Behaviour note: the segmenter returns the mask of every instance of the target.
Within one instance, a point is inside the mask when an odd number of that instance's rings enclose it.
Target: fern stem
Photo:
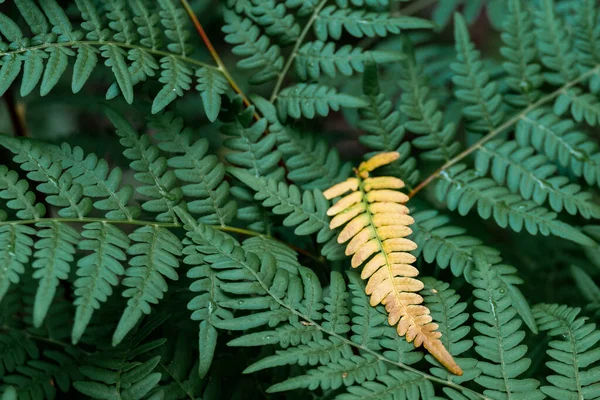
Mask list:
[[[205,31],[187,0],[180,0],[181,5],[183,6],[210,54],[218,67],[217,69],[224,75],[232,89],[239,95],[240,95],[246,107],[250,107],[252,105],[248,98],[233,78],[226,67]],[[260,116],[255,111],[254,116],[255,120],[260,120]]]
[[[299,49],[303,43],[309,31],[316,19],[320,11],[324,7],[328,0],[322,0],[316,7],[313,12],[299,36],[290,54],[289,55],[284,67],[280,73],[277,81],[270,97],[270,102],[273,103],[277,97],[281,88],[281,86],[294,60],[298,53]]]
[[[221,70],[217,67],[194,59],[170,52],[147,48],[142,46],[132,44],[113,41],[72,41],[68,42],[49,43],[28,47],[22,47],[16,50],[4,52],[0,51],[0,57],[7,55],[19,54],[34,50],[42,50],[50,48],[69,47],[73,47],[82,45],[97,46],[110,45],[128,49],[137,49],[153,55],[164,57],[172,57],[180,60],[185,63],[220,71]]]
[[[181,224],[172,222],[161,222],[137,220],[108,220],[104,218],[97,218],[84,217],[80,218],[45,218],[22,220],[4,221],[0,221],[0,227],[6,225],[30,225],[44,222],[61,223],[80,223],[84,224],[93,222],[97,222],[120,225],[153,226],[167,228],[178,228],[183,226]],[[231,226],[209,225],[215,229],[247,236],[263,236],[276,240],[289,247],[295,251],[319,262],[323,262],[323,257],[312,254],[308,251],[260,232]]]
[[[564,93],[569,89],[593,75],[600,72],[600,64],[589,70],[575,79],[567,83],[560,88],[540,99],[512,117],[471,146],[447,162],[424,180],[408,194],[411,199],[435,179],[443,172],[486,144],[498,135],[515,124],[529,113],[549,102],[560,95]]]

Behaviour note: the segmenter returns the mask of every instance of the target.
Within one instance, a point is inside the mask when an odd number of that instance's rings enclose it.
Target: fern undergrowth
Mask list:
[[[215,2],[176,0],[0,0],[0,195],[0,399],[196,399],[247,398],[516,400],[521,399],[600,399],[600,287],[600,7],[595,0],[482,1],[376,0],[227,0]]]

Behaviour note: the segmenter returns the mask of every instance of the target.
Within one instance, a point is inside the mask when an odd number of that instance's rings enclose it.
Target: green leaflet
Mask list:
[[[228,82],[222,74],[211,69],[204,67],[196,70],[196,74],[198,83],[196,88],[201,94],[204,110],[209,121],[213,122],[217,119],[221,106],[221,95],[225,94],[229,89]]]
[[[324,41],[330,37],[337,40],[341,37],[343,31],[348,32],[352,37],[360,38],[365,36],[370,37],[378,36],[385,37],[388,33],[397,34],[403,29],[426,29],[435,27],[432,23],[426,20],[409,16],[391,17],[387,13],[379,12],[378,13],[361,10],[353,10],[349,8],[336,8],[334,5],[325,7],[321,10],[314,24],[314,32],[318,39]]]
[[[50,56],[47,61],[40,88],[40,93],[42,96],[47,95],[58,82],[58,81],[66,69],[68,64],[68,56],[75,55],[70,49],[59,47],[49,49]]]
[[[305,117],[310,119],[316,116],[328,116],[330,109],[337,112],[341,107],[354,108],[360,108],[365,107],[369,104],[364,100],[360,98],[346,94],[338,93],[336,89],[327,86],[316,84],[309,84],[301,83],[294,86],[286,88],[280,92],[277,98],[277,109],[280,120],[285,121],[288,116],[295,118]]]
[[[161,59],[161,67],[162,71],[159,80],[160,82],[165,84],[163,87],[154,99],[152,106],[152,113],[155,114],[162,110],[176,98],[183,95],[184,91],[189,90],[192,82],[192,70],[185,65],[184,63],[173,57],[166,57]]]
[[[557,162],[566,167],[576,176],[584,178],[588,184],[600,186],[600,152],[597,144],[591,141],[585,133],[576,129],[574,122],[569,119],[561,119],[544,107],[521,117],[516,127],[516,140],[520,146],[533,146],[536,150],[545,154],[549,159]]]
[[[456,210],[462,215],[467,215],[472,208],[476,206],[478,214],[484,219],[493,218],[499,226],[504,228],[510,226],[514,231],[519,232],[524,229],[532,235],[539,233],[546,235],[552,234],[581,244],[585,246],[594,246],[595,242],[590,238],[573,227],[557,219],[557,215],[542,207],[538,207],[535,202],[525,200],[517,194],[511,194],[507,188],[496,185],[490,178],[480,178],[476,171],[467,169],[465,165],[455,165],[442,174],[436,186],[436,195],[439,200],[445,202],[451,210]]]
[[[125,271],[125,278],[121,284],[129,288],[124,290],[123,297],[128,297],[127,306],[120,318],[112,339],[113,346],[119,344],[130,330],[134,327],[144,314],[148,314],[152,311],[150,304],[157,304],[169,287],[164,277],[174,280],[179,279],[176,270],[180,263],[176,257],[181,255],[182,247],[181,241],[174,234],[163,228],[155,226],[145,226],[137,229],[128,236],[134,243],[126,252],[133,257],[129,262],[129,266]]]
[[[59,281],[67,279],[70,271],[70,263],[74,260],[75,246],[79,239],[79,234],[72,228],[66,224],[54,222],[41,222],[36,224],[38,240],[34,244],[35,251],[33,255],[34,259],[32,266],[34,268],[33,277],[39,280],[38,288],[35,296],[35,300],[33,312],[33,320],[34,326],[38,327],[42,325],[55,294]]]
[[[110,224],[95,222],[85,225],[81,235],[84,239],[79,242],[78,250],[93,251],[78,260],[77,278],[74,283],[76,300],[73,302],[76,307],[75,319],[72,331],[72,343],[78,343],[92,317],[94,310],[100,308],[102,303],[112,294],[112,287],[118,284],[120,276],[125,272],[122,263],[127,258],[125,252],[129,246],[129,238],[118,228]]]
[[[42,77],[44,70],[44,60],[49,56],[46,52],[39,50],[35,50],[30,52],[26,52],[24,56],[23,75],[20,93],[24,97],[31,93],[37,85]]]
[[[596,328],[595,324],[585,324],[587,318],[579,316],[580,309],[559,305],[540,304],[534,308],[534,314],[541,330],[547,332],[550,337],[558,336],[560,340],[553,340],[549,343],[550,349],[546,352],[553,360],[546,363],[557,375],[550,375],[547,380],[553,386],[542,386],[541,391],[553,399],[560,399],[566,396],[581,398],[593,398],[598,396],[598,388],[592,383],[596,381],[594,377],[600,370],[597,364],[600,359],[600,354],[598,350],[598,343],[600,339],[600,332]]]
[[[77,51],[77,58],[73,68],[72,89],[73,93],[78,93],[87,81],[97,64],[98,60],[95,49],[86,45],[80,45]]]
[[[29,264],[29,261],[33,253],[32,249],[33,243],[32,237],[37,232],[29,226],[21,225],[5,225],[0,227],[0,261],[4,266],[0,272],[0,302],[4,298],[8,291],[11,284],[18,284],[20,281],[20,277],[25,271],[25,266]]]
[[[350,45],[346,45],[339,47],[336,51],[336,45],[332,42],[315,41],[306,43],[298,50],[298,54],[295,59],[295,70],[301,80],[318,79],[322,74],[332,78],[335,77],[337,72],[341,73],[342,75],[349,76],[356,72],[360,73],[364,72],[366,62],[369,61],[381,64],[389,63],[398,61],[402,58],[402,54],[398,53],[379,51],[365,51],[360,48],[354,48]]]
[[[500,272],[496,267],[492,266],[482,252],[474,252],[475,265],[473,283],[474,289],[473,294],[477,299],[474,303],[478,310],[472,317],[478,322],[474,326],[479,333],[474,339],[476,344],[475,351],[486,360],[478,363],[483,373],[474,380],[485,388],[484,393],[489,396],[505,396],[509,393],[533,399],[544,399],[543,394],[538,390],[539,382],[534,379],[516,379],[525,372],[532,362],[522,356],[526,353],[527,347],[521,343],[525,335],[523,331],[519,331],[522,321],[515,317],[516,311],[511,304],[511,300],[500,287],[501,280],[497,279]]]
[[[457,61],[451,65],[451,70],[457,74],[451,78],[455,88],[454,92],[456,97],[466,103],[462,113],[471,121],[469,127],[472,131],[487,133],[503,121],[502,101],[497,82],[491,81],[488,72],[483,67],[479,51],[474,46],[470,39],[465,20],[460,14],[455,14],[455,25],[454,34],[456,43]]]
[[[284,226],[295,227],[294,234],[303,235],[318,233],[317,242],[326,244],[321,248],[321,254],[333,260],[343,258],[343,247],[338,244],[335,239],[335,232],[328,229],[329,219],[326,214],[329,204],[318,189],[303,192],[294,185],[289,186],[282,182],[255,177],[243,170],[233,168],[228,171],[256,192],[254,197],[268,207],[273,207],[273,213],[281,215],[287,215],[283,222]]]
[[[394,110],[391,102],[380,90],[377,68],[374,64],[368,63],[363,78],[363,94],[368,106],[359,110],[360,119],[357,125],[366,132],[358,140],[374,152],[365,154],[365,158],[372,157],[376,152],[387,151],[396,151],[400,154],[400,158],[390,165],[383,169],[384,173],[401,178],[409,185],[415,185],[419,177],[419,173],[416,169],[416,159],[410,156],[411,146],[408,141],[404,141],[405,129],[401,121],[401,115],[399,111]]]
[[[133,84],[131,74],[128,69],[125,59],[126,52],[122,49],[113,45],[105,45],[100,48],[101,54],[105,59],[105,65],[111,68],[120,90],[123,94],[126,101],[130,104],[133,102]]]

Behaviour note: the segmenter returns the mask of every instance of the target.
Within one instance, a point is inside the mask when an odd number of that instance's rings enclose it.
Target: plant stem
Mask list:
[[[32,340],[43,342],[59,346],[66,348],[75,348],[79,351],[87,355],[92,354],[83,350],[79,347],[77,347],[69,343],[53,339],[35,335],[30,334],[25,330],[14,328],[9,326],[1,325],[0,328],[0,332],[3,331],[7,332],[9,331],[18,332],[24,336]]]
[[[447,162],[429,176],[410,192],[408,197],[412,198],[435,179],[443,172],[463,159],[484,145],[498,135],[515,124],[525,116],[531,112],[552,100],[574,86],[588,78],[592,75],[600,71],[600,64],[592,69],[589,70],[572,81],[567,83],[560,88],[549,94],[539,99],[539,100],[515,115],[468,148]]]
[[[321,0],[321,2],[317,5],[309,19],[306,24],[303,30],[296,41],[295,45],[288,57],[283,69],[280,73],[277,81],[270,97],[270,102],[273,103],[277,97],[281,88],[281,86],[296,56],[299,49],[322,8],[324,7],[328,0]]]
[[[186,11],[194,26],[218,67],[219,71],[224,75],[232,89],[241,97],[246,107],[250,107],[252,105],[248,98],[233,78],[226,67],[202,26],[187,0],[180,0],[180,2]],[[260,116],[255,111],[254,116],[255,120],[260,120]]]

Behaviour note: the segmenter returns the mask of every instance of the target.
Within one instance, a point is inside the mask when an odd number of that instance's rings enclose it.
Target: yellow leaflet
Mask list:
[[[345,195],[328,210],[327,214],[333,217],[329,228],[344,227],[338,237],[338,243],[349,242],[346,248],[346,255],[352,256],[351,264],[353,268],[363,266],[361,278],[367,280],[366,292],[373,307],[383,303],[388,313],[388,322],[395,327],[399,335],[404,336],[417,347],[422,346],[450,371],[457,375],[462,375],[462,371],[440,340],[441,333],[437,331],[438,325],[433,322],[428,308],[422,305],[423,299],[418,293],[423,287],[423,283],[417,279],[418,271],[412,264],[416,259],[409,252],[416,249],[417,245],[406,237],[413,233],[409,226],[414,223],[405,204],[409,199],[407,195],[397,190],[404,187],[404,181],[394,177],[370,177],[369,173],[380,166],[388,164],[399,158],[398,152],[388,152],[379,154],[360,164],[355,177],[333,186],[323,193],[327,199]]]

